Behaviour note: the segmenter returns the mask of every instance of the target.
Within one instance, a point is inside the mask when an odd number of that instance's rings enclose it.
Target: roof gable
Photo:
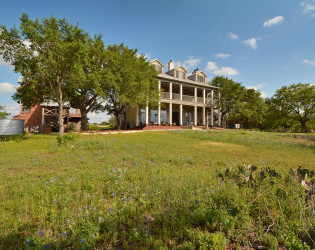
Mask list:
[[[152,60],[148,63],[157,63],[161,65],[163,68],[164,66],[164,64],[160,61],[157,59],[153,59],[155,60]]]

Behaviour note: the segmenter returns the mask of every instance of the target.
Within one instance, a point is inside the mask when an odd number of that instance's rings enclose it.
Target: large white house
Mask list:
[[[193,71],[192,75],[187,76],[187,71],[183,66],[175,67],[171,60],[168,64],[168,70],[165,72],[163,63],[156,59],[149,62],[154,65],[159,73],[157,77],[158,82],[161,93],[158,109],[153,109],[148,106],[142,108],[138,107],[133,108],[129,106],[126,109],[125,115],[126,127],[132,129],[141,126],[213,126],[219,123],[219,119],[217,101],[220,95],[219,88],[211,85],[207,83],[207,77],[205,73],[197,69]]]

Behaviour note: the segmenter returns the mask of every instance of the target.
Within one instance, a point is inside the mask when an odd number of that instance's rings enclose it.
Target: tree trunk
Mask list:
[[[306,122],[304,120],[300,120],[301,127],[301,131],[302,133],[306,133]]]
[[[115,114],[116,119],[117,123],[117,129],[120,130],[121,130],[122,125],[121,114]]]
[[[59,110],[58,118],[59,124],[59,135],[63,136],[62,135],[64,134],[63,117],[63,100],[62,89],[61,85],[63,81],[59,80],[59,77],[57,80],[58,84],[58,88],[59,96],[57,102],[58,100]]]
[[[88,131],[89,129],[89,124],[87,116],[87,112],[86,109],[81,109],[81,131]]]

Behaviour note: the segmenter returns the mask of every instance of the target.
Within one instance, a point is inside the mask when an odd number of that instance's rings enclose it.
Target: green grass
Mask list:
[[[57,139],[56,135],[28,135],[25,140],[0,142],[0,248],[8,249],[25,248],[94,248],[165,248],[192,249],[196,247],[203,249],[222,249],[225,245],[236,246],[263,246],[271,248],[275,246],[297,249],[314,247],[315,230],[314,225],[314,190],[308,190],[301,186],[301,178],[297,172],[299,166],[304,169],[315,170],[315,143],[313,137],[298,138],[290,137],[283,137],[273,133],[238,131],[186,131],[160,132],[162,131],[111,135],[83,135],[64,140]],[[250,166],[257,166],[255,172]],[[308,175],[307,184],[311,182]]]

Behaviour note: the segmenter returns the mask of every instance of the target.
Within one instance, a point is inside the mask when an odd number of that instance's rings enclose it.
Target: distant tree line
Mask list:
[[[282,87],[276,91],[272,97],[264,99],[259,91],[252,89],[247,89],[240,83],[234,81],[226,77],[217,76],[210,82],[215,86],[219,86],[221,95],[219,103],[221,118],[221,122],[220,126],[225,127],[233,127],[238,123],[244,128],[257,128],[273,130],[280,129],[300,130],[302,133],[315,128],[315,86],[310,84],[304,84],[300,83]]]
[[[105,111],[116,118],[118,130],[122,125],[122,115],[126,105],[137,106],[156,105],[159,97],[159,92],[156,77],[158,73],[149,63],[143,55],[137,56],[137,49],[130,49],[122,44],[105,46],[101,35],[90,36],[85,31],[63,19],[59,19],[54,17],[32,20],[24,13],[20,19],[20,28],[0,26],[0,53],[6,62],[12,63],[15,72],[21,73],[23,80],[13,97],[16,101],[21,101],[24,106],[28,107],[46,100],[51,100],[57,102],[59,106],[59,132],[63,135],[63,111],[65,102],[70,102],[71,106],[81,109],[81,129],[84,131],[89,129],[87,114],[91,111]]]

